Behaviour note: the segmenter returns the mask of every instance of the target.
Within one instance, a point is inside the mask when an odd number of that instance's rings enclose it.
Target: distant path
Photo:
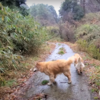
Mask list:
[[[23,91],[23,95],[21,95],[22,97],[16,100],[33,100],[34,95],[38,94],[43,93],[47,94],[47,99],[41,99],[44,100],[92,100],[91,97],[86,81],[86,76],[85,78],[84,72],[81,76],[76,73],[76,70],[73,64],[71,66],[72,83],[71,85],[67,83],[68,81],[67,77],[62,74],[57,76],[56,81],[57,83],[58,84],[53,86],[41,85],[41,82],[44,80],[48,80],[49,78],[48,76],[42,73],[38,72],[37,72],[31,77],[27,83],[28,84],[25,89],[20,90]],[[74,53],[70,48],[70,47],[65,44],[56,44],[56,48],[55,49],[52,53],[47,59],[46,61],[48,61],[60,59],[67,59],[71,56],[75,54]],[[66,53],[62,55],[60,55],[58,54],[59,48],[60,48],[63,47],[66,49]]]

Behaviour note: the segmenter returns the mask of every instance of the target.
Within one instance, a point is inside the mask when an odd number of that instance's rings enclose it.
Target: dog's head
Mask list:
[[[35,67],[33,71],[35,72],[40,70],[40,62],[38,62]]]
[[[82,60],[79,58],[78,60],[78,64],[77,65],[83,68],[85,67],[84,63],[80,61]]]

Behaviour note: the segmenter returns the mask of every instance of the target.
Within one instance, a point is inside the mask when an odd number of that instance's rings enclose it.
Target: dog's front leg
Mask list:
[[[83,67],[80,68],[80,72],[82,75],[83,71]]]
[[[54,77],[54,75],[48,77],[50,77],[50,82],[47,84],[50,85],[48,86],[53,85],[51,84],[55,82]]]
[[[78,68],[77,71],[80,76],[80,68]]]
[[[68,71],[63,73],[65,74],[63,75],[67,76],[68,80],[68,84],[69,84],[73,83],[71,81],[71,75],[70,71]]]

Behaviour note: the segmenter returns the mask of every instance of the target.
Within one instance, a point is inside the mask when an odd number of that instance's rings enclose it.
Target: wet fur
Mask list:
[[[78,74],[81,74],[83,71],[84,66],[85,67],[82,57],[78,54],[73,54],[75,55],[69,58],[68,59],[68,60],[72,60],[72,62],[73,62],[75,67],[76,67]]]
[[[44,73],[49,76],[50,80],[51,81],[47,84],[50,85],[55,82],[55,77],[56,79],[57,74],[63,73],[64,75],[68,77],[68,83],[71,83],[71,79],[70,66],[72,62],[72,60],[57,60],[53,61],[43,62],[38,62],[36,65],[37,70],[39,70],[39,71]]]

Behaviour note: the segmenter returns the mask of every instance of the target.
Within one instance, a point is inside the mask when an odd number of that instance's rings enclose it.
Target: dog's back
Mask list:
[[[71,60],[61,60],[63,59],[59,60],[51,61],[45,62],[41,62],[37,63],[36,67],[40,70],[39,71],[43,72],[47,74],[53,73],[56,74],[63,73],[65,71],[70,69],[70,66],[72,62]]]

